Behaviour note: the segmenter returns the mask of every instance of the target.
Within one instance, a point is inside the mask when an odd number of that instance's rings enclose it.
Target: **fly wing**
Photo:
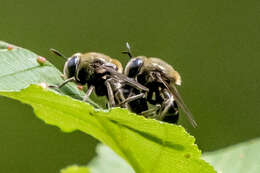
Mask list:
[[[119,79],[125,82],[129,85],[137,89],[141,90],[146,91],[148,92],[149,90],[148,88],[135,81],[135,80],[130,78],[123,74],[119,73],[110,67],[108,67],[104,65],[101,66],[101,67],[106,69],[108,71],[114,76]]]
[[[173,86],[169,86],[169,88],[175,99],[177,103],[185,113],[187,115],[188,119],[194,128],[197,127],[197,124],[193,117],[192,113],[191,112],[187,106],[185,104],[175,85],[171,85]]]
[[[197,127],[197,124],[193,117],[192,113],[191,112],[185,104],[175,85],[174,84],[170,85],[162,79],[160,74],[158,72],[156,75],[157,77],[163,84],[172,94],[178,106],[181,107],[181,108],[185,113],[186,114],[188,119],[194,128]]]

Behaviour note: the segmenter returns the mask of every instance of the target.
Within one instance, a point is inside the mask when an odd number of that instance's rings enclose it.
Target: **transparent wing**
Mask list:
[[[104,65],[100,66],[100,67],[104,68],[112,74],[112,75],[125,82],[129,85],[139,90],[147,91],[148,93],[149,89],[148,88],[135,81],[135,80],[130,78],[123,74],[119,73],[110,67],[108,67]]]
[[[175,99],[177,103],[185,113],[187,116],[190,122],[194,128],[197,127],[197,124],[191,112],[187,106],[185,104],[175,85],[170,86],[169,88]]]
[[[194,128],[197,127],[197,124],[193,117],[192,113],[191,112],[185,104],[175,85],[174,84],[172,85],[171,86],[162,79],[160,74],[156,74],[157,77],[164,85],[172,94],[175,100],[178,105],[184,112],[187,116],[188,119]]]

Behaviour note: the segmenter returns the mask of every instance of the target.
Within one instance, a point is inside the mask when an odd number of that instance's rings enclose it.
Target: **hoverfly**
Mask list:
[[[83,53],[85,54],[79,53],[74,54],[67,59],[67,58],[55,49],[50,49],[50,51],[57,55],[66,59],[66,64],[65,62],[63,73],[64,82],[57,86],[49,86],[52,87],[60,88],[69,82],[74,82],[83,85],[87,85],[88,89],[83,99],[83,100],[87,102],[89,97],[94,90],[97,96],[106,96],[108,99],[109,107],[113,107],[118,105],[119,103],[124,101],[125,99],[121,89],[123,85],[127,85],[133,87],[138,90],[148,91],[148,89],[140,84],[134,80],[129,78],[122,74],[123,69],[121,64],[118,60],[110,58],[110,57],[101,53],[93,52]],[[127,107],[127,103],[125,103],[124,106]]]
[[[131,59],[127,64],[124,73],[127,76],[134,79],[139,83],[149,89],[147,93],[146,98],[140,98],[135,100],[131,100],[131,96],[142,93],[142,90],[137,90],[133,88],[124,94],[130,96],[130,97],[124,101],[129,103],[130,109],[136,113],[141,114],[145,116],[150,117],[171,123],[177,123],[179,117],[178,106],[184,111],[193,127],[198,126],[187,106],[185,105],[183,100],[176,87],[176,85],[181,85],[181,78],[178,72],[170,65],[164,61],[158,58],[152,57],[141,56],[133,57],[130,48],[130,46],[127,42],[126,45],[128,51],[122,53],[128,54]],[[147,102],[151,104],[157,106],[153,109],[148,109]],[[151,117],[151,113],[153,114]]]

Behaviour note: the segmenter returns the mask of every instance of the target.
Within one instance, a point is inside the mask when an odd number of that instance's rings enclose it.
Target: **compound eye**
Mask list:
[[[137,73],[138,75],[140,69],[143,64],[143,60],[139,58],[135,58],[131,60],[130,59],[130,63],[129,61],[128,63],[125,70],[125,74],[129,77],[133,78],[133,77],[137,76]]]
[[[69,58],[64,67],[64,73],[66,77],[66,78],[70,78],[75,76],[76,70],[79,62],[79,58],[78,56],[74,56],[70,58]]]

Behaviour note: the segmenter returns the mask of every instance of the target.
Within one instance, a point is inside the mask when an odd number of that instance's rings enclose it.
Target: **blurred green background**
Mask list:
[[[119,52],[125,49],[126,40],[131,44],[134,55],[143,55],[160,57],[173,65],[175,69],[179,71],[183,79],[183,85],[179,89],[186,103],[192,111],[200,127],[193,129],[182,115],[181,122],[190,133],[196,137],[196,142],[203,151],[211,151],[260,136],[260,115],[260,99],[258,91],[260,84],[259,76],[260,52],[260,1],[206,0],[194,1],[190,0],[174,1],[170,0],[158,1],[119,0],[101,1],[86,0],[70,1],[36,1],[30,0],[25,1],[11,0],[0,2],[0,39],[26,48],[46,57],[61,70],[63,66],[63,61],[49,53],[48,48],[58,49],[68,56],[76,52],[98,51],[119,59],[124,65],[129,58]],[[1,139],[0,148],[0,172],[36,172],[40,173],[55,172],[62,168],[75,163],[86,164],[94,155],[96,140],[79,132],[67,134],[63,133],[57,128],[45,124],[34,116],[31,108],[16,101],[0,97],[0,135]]]

